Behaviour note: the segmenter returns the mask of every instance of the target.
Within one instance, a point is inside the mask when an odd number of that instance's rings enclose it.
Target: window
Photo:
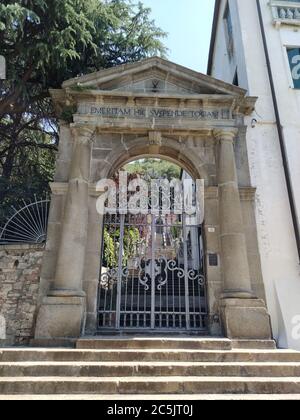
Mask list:
[[[229,4],[228,2],[225,10],[224,19],[226,31],[227,43],[228,52],[230,57],[232,57],[234,52],[233,30],[232,18],[230,9]]]
[[[231,38],[233,38],[233,29],[231,13],[229,6],[229,3],[227,3],[227,4],[224,17],[226,24],[228,35]]]
[[[288,48],[287,50],[292,77],[295,89],[300,89],[300,47],[296,47],[298,48]]]
[[[236,69],[235,75],[233,81],[233,85],[238,86],[239,86],[239,80],[238,73],[238,69]]]

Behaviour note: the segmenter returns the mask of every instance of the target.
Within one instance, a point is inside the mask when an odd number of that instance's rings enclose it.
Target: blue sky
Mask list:
[[[164,30],[169,33],[168,38],[165,42],[170,50],[168,58],[172,61],[198,71],[206,73],[213,15],[214,5],[214,0],[141,0],[145,5],[152,8],[152,16],[158,25]]]

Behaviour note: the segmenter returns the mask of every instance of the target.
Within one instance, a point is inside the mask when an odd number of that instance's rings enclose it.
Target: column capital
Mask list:
[[[70,128],[70,123],[62,119],[59,119],[59,126],[62,127],[66,127]]]
[[[86,125],[78,126],[74,125],[72,126],[71,127],[73,136],[77,142],[86,145],[90,144],[93,142],[93,138],[96,131],[96,127],[84,126]]]
[[[230,127],[228,128],[223,128],[215,129],[213,132],[214,138],[218,140],[219,141],[226,141],[233,142],[235,138],[238,133],[238,129],[236,128]]]

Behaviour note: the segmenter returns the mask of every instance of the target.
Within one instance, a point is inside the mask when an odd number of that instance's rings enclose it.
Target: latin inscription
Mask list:
[[[104,118],[121,118],[144,119],[159,119],[180,120],[184,119],[193,120],[209,120],[230,119],[231,115],[230,111],[227,109],[218,109],[214,110],[210,109],[179,109],[157,108],[129,107],[83,106],[85,107],[80,107],[79,112],[81,114],[96,116]]]

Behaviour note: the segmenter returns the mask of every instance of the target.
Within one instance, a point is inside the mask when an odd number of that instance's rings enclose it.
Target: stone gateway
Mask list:
[[[206,334],[234,339],[271,339],[270,317],[266,308],[258,247],[255,216],[255,189],[251,184],[246,143],[247,126],[245,117],[251,114],[256,102],[256,97],[248,97],[245,90],[155,57],[138,63],[118,67],[65,82],[62,88],[51,92],[60,124],[60,142],[55,179],[51,185],[52,195],[47,244],[43,262],[35,339],[40,342],[76,339],[101,333],[98,320],[104,315],[99,310],[99,295],[104,219],[95,209],[100,193],[95,186],[99,180],[110,178],[127,163],[143,157],[155,157],[169,160],[177,164],[193,178],[205,180],[205,219],[202,227],[207,307]],[[120,323],[113,320],[110,325],[113,332],[120,332]],[[190,299],[188,286],[185,290],[187,303]]]

